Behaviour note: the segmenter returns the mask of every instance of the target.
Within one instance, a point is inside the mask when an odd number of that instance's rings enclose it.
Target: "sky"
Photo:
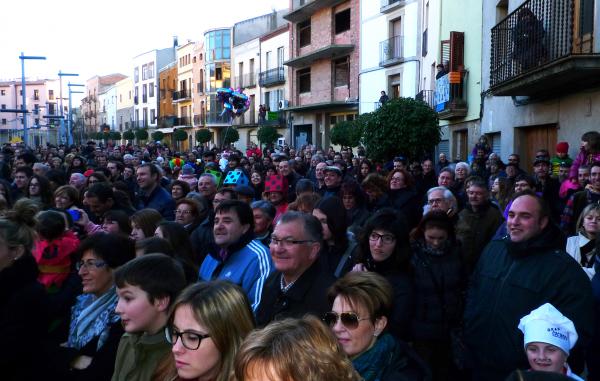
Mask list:
[[[204,31],[211,28],[232,26],[236,22],[269,13],[274,9],[288,9],[288,0],[130,0],[77,1],[73,0],[18,0],[14,1],[2,1],[0,16],[0,80],[21,79],[21,61],[19,57],[22,51],[26,56],[45,56],[47,60],[25,60],[25,77],[32,79],[44,78],[57,79],[59,70],[63,73],[78,73],[80,77],[63,77],[63,83],[68,82],[85,84],[86,80],[96,75],[105,75],[119,72],[131,77],[133,69],[132,60],[134,56],[155,49],[160,49],[172,46],[173,37],[177,35],[180,46],[188,40],[196,41],[202,37]]]

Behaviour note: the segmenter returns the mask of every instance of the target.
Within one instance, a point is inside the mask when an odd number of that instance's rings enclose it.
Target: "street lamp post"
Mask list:
[[[26,147],[28,146],[27,116],[26,118],[27,111],[26,108],[26,88],[25,71],[25,67],[24,63],[26,59],[35,60],[45,60],[47,57],[39,56],[25,56],[22,51],[19,57],[21,59],[22,79],[21,77],[22,83],[22,102],[21,111],[23,118],[23,128],[24,134],[23,141]]]
[[[71,90],[71,87],[85,87],[85,85],[81,84],[71,84],[69,81],[68,86],[68,91],[69,95],[68,98],[69,102],[68,109],[67,135],[67,143],[70,147],[73,143],[72,129],[72,125],[71,94],[78,93],[85,93],[82,91],[75,91]]]
[[[65,76],[79,76],[79,74],[71,73],[64,73],[60,70],[59,69],[58,75],[59,79],[59,83],[60,89],[59,88],[60,104],[60,116],[62,117],[60,120],[60,131],[61,141],[63,144],[65,139],[63,137],[65,133],[64,128],[65,128],[64,123],[64,111],[63,107],[62,82],[62,77]],[[67,141],[69,140],[68,131],[67,133]],[[69,106],[69,114],[70,112],[70,104]],[[69,144],[71,143],[66,143]]]

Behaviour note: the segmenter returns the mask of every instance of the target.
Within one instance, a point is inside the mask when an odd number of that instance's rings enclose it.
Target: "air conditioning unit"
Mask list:
[[[289,107],[289,101],[287,100],[279,100],[278,105],[278,109],[284,109],[288,107]]]

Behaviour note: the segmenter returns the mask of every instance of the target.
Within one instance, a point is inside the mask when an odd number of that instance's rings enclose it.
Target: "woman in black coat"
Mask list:
[[[35,224],[34,217],[38,210],[33,200],[23,199],[16,203],[14,209],[7,213],[6,217],[0,219],[0,359],[1,379],[9,381],[16,380],[34,380],[45,379],[35,364],[35,353],[39,353],[39,349],[43,344],[48,327],[48,306],[44,287],[37,281],[38,273],[37,265],[31,253],[35,235],[33,227]]]
[[[462,261],[460,247],[455,238],[454,225],[445,212],[433,211],[426,214],[411,235],[411,244],[412,254],[410,262],[415,286],[415,305],[411,327],[414,349],[429,365],[433,372],[433,380],[452,380],[461,378],[453,364],[451,341],[451,332],[460,326],[464,303],[463,297],[466,287],[466,274]]]
[[[413,301],[413,289],[409,263],[410,251],[407,225],[405,219],[392,208],[384,208],[375,213],[366,223],[359,240],[359,253],[352,271],[372,271],[381,275],[389,281],[393,288],[394,297],[393,308],[390,319],[389,326],[390,333],[396,337],[406,341],[409,336],[409,330]]]

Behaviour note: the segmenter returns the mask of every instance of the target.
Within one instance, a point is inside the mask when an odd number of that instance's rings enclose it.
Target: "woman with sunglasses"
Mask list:
[[[389,325],[393,300],[393,291],[391,285],[380,275],[370,272],[350,272],[335,282],[328,291],[328,298],[333,307],[330,312],[325,313],[323,320],[331,329],[343,350],[351,360],[355,369],[365,381],[380,380],[412,380],[416,381],[429,379],[430,374],[427,367],[407,344],[397,339],[386,331]]]
[[[157,379],[164,380],[182,379],[193,380],[229,381],[233,375],[234,359],[243,340],[254,327],[254,318],[246,295],[239,286],[223,281],[212,281],[191,285],[182,292],[173,305],[173,312],[166,330],[167,339],[172,345],[173,358],[161,365]]]
[[[120,337],[124,333],[119,316],[114,312],[118,299],[113,277],[114,270],[135,257],[134,243],[126,237],[114,234],[98,233],[89,237],[81,243],[75,267],[82,281],[83,294],[77,297],[71,311],[71,319],[67,341],[59,346],[51,349],[46,355],[49,364],[48,379],[65,380],[107,380],[111,378]]]
[[[376,213],[366,222],[359,240],[359,248],[356,263],[351,271],[367,271],[377,273],[385,278],[392,285],[394,303],[391,315],[390,330],[392,334],[401,339],[408,339],[409,325],[411,318],[413,295],[412,279],[410,275],[410,251],[407,226],[404,218],[391,208],[384,208]]]

